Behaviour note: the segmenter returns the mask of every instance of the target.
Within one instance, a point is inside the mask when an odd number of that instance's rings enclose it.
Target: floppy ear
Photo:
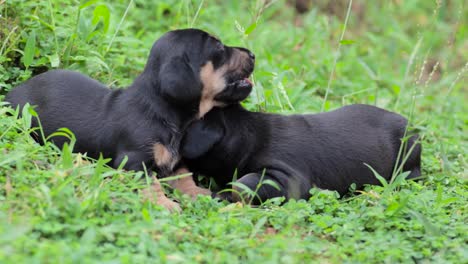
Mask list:
[[[196,121],[189,126],[185,133],[182,143],[181,153],[184,158],[195,159],[200,157],[205,154],[217,143],[221,140],[224,134],[224,131],[220,123],[216,122],[213,122],[213,120],[202,119]]]
[[[198,76],[194,71],[190,65],[189,57],[184,54],[183,56],[176,56],[169,59],[169,61],[163,64],[159,73],[160,92],[163,97],[173,103],[180,104],[184,104],[192,102],[199,102],[201,95],[201,83]]]

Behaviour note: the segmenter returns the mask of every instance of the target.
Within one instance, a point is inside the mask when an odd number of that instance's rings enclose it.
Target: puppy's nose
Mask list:
[[[248,56],[249,54],[250,59],[255,60],[255,54],[250,51],[248,51]]]

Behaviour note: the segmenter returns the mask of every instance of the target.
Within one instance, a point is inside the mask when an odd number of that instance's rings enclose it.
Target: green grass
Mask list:
[[[318,112],[353,103],[373,104],[411,117],[411,125],[419,130],[423,138],[423,182],[403,181],[383,187],[369,186],[362,194],[339,199],[334,192],[312,190],[313,196],[307,201],[291,201],[281,207],[276,199],[259,208],[222,203],[205,196],[193,202],[177,193],[170,195],[181,201],[183,213],[171,214],[161,208],[142,202],[136,190],[144,188],[146,183],[140,180],[141,174],[110,169],[101,160],[90,162],[66,149],[60,150],[52,145],[38,146],[28,135],[31,114],[27,113],[19,120],[8,107],[0,107],[0,263],[85,263],[98,262],[121,263],[350,263],[425,263],[468,263],[467,164],[466,158],[468,118],[467,114],[468,8],[463,0],[441,1],[352,1],[361,7],[352,9],[339,47],[347,7],[346,0],[336,16],[329,13],[324,1],[314,1],[311,11],[300,17],[283,1],[276,1],[263,11],[261,1],[80,1],[32,1],[8,0],[0,2],[0,102],[7,91],[33,75],[55,67],[77,70],[112,86],[127,86],[142,69],[153,41],[168,30],[194,26],[218,35],[226,44],[245,46],[254,51],[257,57],[254,92],[245,104],[249,109],[285,113]]]

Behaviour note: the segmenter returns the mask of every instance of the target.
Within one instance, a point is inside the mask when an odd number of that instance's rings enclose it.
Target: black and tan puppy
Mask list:
[[[219,103],[217,99],[227,97],[241,100],[249,95],[252,87],[247,77],[252,73],[254,66],[254,56],[248,49],[226,46],[217,39],[203,31],[195,29],[169,31],[154,43],[144,70],[127,89],[116,89],[112,90],[95,80],[76,72],[61,70],[50,71],[34,77],[12,90],[5,98],[13,107],[22,106],[28,103],[34,106],[39,116],[45,137],[63,127],[70,129],[76,137],[75,151],[85,153],[90,157],[97,158],[101,152],[105,158],[112,158],[112,166],[117,168],[126,157],[129,157],[124,167],[128,170],[142,170],[144,165],[149,169],[157,171],[159,177],[164,177],[170,174],[180,158],[179,147],[184,129],[195,119],[201,117],[214,106],[225,104],[228,100]],[[63,137],[54,137],[52,141],[60,147],[67,139]],[[38,125],[34,119],[34,126]],[[41,138],[35,138],[41,142]]]
[[[255,205],[271,197],[301,198],[306,199],[310,196],[309,191],[312,187],[335,190],[342,194],[347,192],[351,184],[355,183],[357,188],[361,188],[364,184],[379,184],[369,166],[386,179],[390,179],[396,165],[408,121],[400,115],[369,105],[350,105],[327,113],[288,116],[248,111],[237,103],[222,109],[216,107],[201,120],[194,123],[187,129],[181,152],[190,170],[211,177],[222,187],[233,180],[233,175],[237,174],[238,181],[253,190],[257,190],[257,196],[251,200]],[[421,149],[415,134],[410,138],[399,159],[399,164],[404,160],[403,171],[410,171],[409,179],[420,175],[420,159]],[[231,197],[235,201],[252,197],[240,197],[235,191]],[[276,184],[267,184],[270,180]]]

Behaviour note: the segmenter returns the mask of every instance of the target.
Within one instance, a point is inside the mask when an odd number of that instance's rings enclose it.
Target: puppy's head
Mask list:
[[[218,39],[201,30],[193,29],[182,29],[168,32],[157,41],[152,48],[149,60],[144,73],[151,76],[158,90],[157,93],[170,103],[195,115],[200,118],[209,111],[212,107],[241,101],[247,97],[252,89],[252,84],[248,78],[254,70],[255,55],[245,48],[226,46]]]

